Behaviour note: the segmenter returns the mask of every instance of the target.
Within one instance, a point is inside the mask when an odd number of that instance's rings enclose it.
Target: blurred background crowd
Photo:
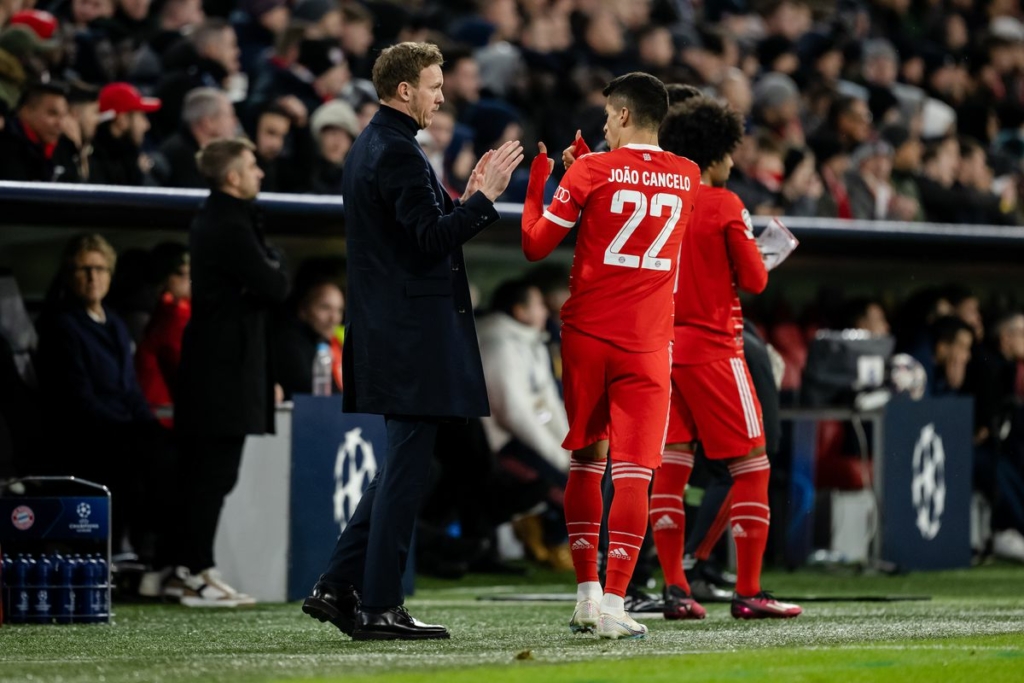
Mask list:
[[[1024,19],[1019,0],[449,0],[297,0],[0,0],[0,180],[202,188],[194,154],[213,140],[244,133],[254,142],[266,192],[339,194],[346,154],[379,107],[369,75],[378,49],[402,40],[435,41],[444,51],[445,104],[417,139],[450,192],[459,197],[478,157],[510,138],[560,149],[580,130],[592,149],[601,144],[605,84],[616,75],[639,69],[726,101],[744,116],[745,130],[729,185],[753,214],[1009,225],[1021,224],[1024,145]],[[39,421],[48,409],[83,417],[82,429],[99,429],[91,443],[105,449],[128,432],[166,440],[182,331],[189,317],[189,254],[178,242],[117,254],[103,238],[88,235],[69,242],[46,302],[29,301],[30,317],[13,285],[0,296],[18,304],[4,313],[5,350],[0,385],[0,438],[17,457],[0,470],[23,469],[47,439],[83,441],[80,431],[48,434]],[[559,390],[558,312],[568,293],[567,269],[513,272],[480,303],[479,333],[494,417],[443,432],[437,450],[437,477],[421,521],[420,569],[452,577],[471,569],[503,570],[495,530],[511,518],[529,557],[560,570],[570,566],[560,509],[569,455],[559,447],[566,428]],[[746,307],[754,329],[779,355],[782,401],[800,396],[808,354],[818,330],[853,328],[896,337],[896,349],[918,359],[931,394],[967,394],[975,399],[975,487],[992,502],[997,553],[1024,561],[1024,314],[1008,292],[976,293],[958,285],[857,297],[872,285],[860,279],[846,291],[826,288],[803,310],[792,310],[784,293]],[[273,322],[274,378],[282,399],[312,390],[312,362],[321,343],[330,345],[335,390],[341,390],[340,354],[344,308],[344,265],[320,258],[293,269],[291,294]],[[818,485],[856,490],[869,482],[869,470],[842,423],[820,431]],[[97,476],[117,478],[139,504],[138,531],[118,529],[127,546],[145,557],[145,493],[160,472],[127,452]],[[69,309],[124,321],[110,339],[81,341],[81,330],[59,322]],[[528,182],[523,168],[502,199],[521,202]],[[103,360],[76,367],[68,361],[87,352]],[[86,468],[90,460],[77,456],[61,467]]]
[[[347,0],[0,0],[0,112],[7,114],[0,145],[0,179],[201,187],[191,156],[208,141],[243,129],[257,145],[267,191],[337,193],[346,152],[379,105],[369,78],[376,49],[403,40],[433,40],[445,51],[445,104],[431,128],[420,135],[424,149],[453,193],[460,193],[476,158],[505,139],[542,140],[559,149],[580,127],[592,148],[601,141],[603,120],[601,89],[614,76],[633,70],[649,71],[669,83],[691,84],[727,101],[746,118],[746,131],[731,184],[754,214],[998,224],[1020,223],[1019,192],[1024,139],[1024,25],[1019,0],[638,0],[630,3],[607,0],[397,0],[366,2]],[[526,185],[524,177],[509,187],[506,200],[521,200]]]

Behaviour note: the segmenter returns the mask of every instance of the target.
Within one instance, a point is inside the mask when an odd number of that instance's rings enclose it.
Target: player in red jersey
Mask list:
[[[731,612],[737,618],[795,617],[802,612],[798,606],[779,602],[760,588],[761,565],[769,526],[768,487],[770,468],[765,452],[761,410],[743,354],[743,321],[738,289],[758,294],[766,288],[768,275],[754,238],[749,215],[738,196],[723,187],[733,166],[731,152],[742,137],[741,117],[726,106],[708,98],[695,98],[673,108],[663,123],[659,135],[667,150],[687,153],[703,170],[695,210],[682,241],[675,307],[675,336],[672,377],[672,406],[663,464],[654,480],[650,513],[653,535],[665,577],[666,618],[692,618],[696,609],[682,566],[684,527],[683,493],[693,467],[695,442],[700,441],[708,458],[726,460],[733,482],[730,522],[737,552],[737,581]]]
[[[658,147],[658,128],[668,108],[665,86],[649,74],[631,73],[613,80],[603,92],[607,98],[605,136],[611,152],[581,156],[568,170],[546,211],[543,206],[543,188],[553,165],[542,143],[532,166],[522,226],[524,252],[530,261],[546,257],[579,221],[569,298],[561,309],[564,394],[570,429],[563,446],[574,453],[565,494],[565,512],[578,587],[578,603],[570,624],[572,631],[593,631],[605,638],[639,638],[647,631],[624,612],[623,598],[646,531],[649,483],[654,469],[660,466],[669,406],[673,293],[681,238],[691,213],[700,175],[697,165]],[[614,496],[608,520],[609,542],[606,583],[603,592],[597,570],[597,548],[603,510],[601,484],[607,453],[605,439],[611,451]]]

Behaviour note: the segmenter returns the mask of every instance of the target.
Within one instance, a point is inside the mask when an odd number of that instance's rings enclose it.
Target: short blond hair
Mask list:
[[[228,173],[236,167],[245,151],[255,152],[255,146],[248,138],[239,137],[214,140],[207,144],[196,156],[197,168],[212,189],[220,189],[226,184]]]
[[[68,275],[73,272],[75,259],[82,253],[94,252],[102,255],[107,262],[109,270],[113,273],[116,265],[117,257],[116,251],[108,241],[100,234],[93,233],[89,234],[83,234],[71,239],[65,247],[62,259],[62,265]]]
[[[414,86],[418,85],[422,69],[435,65],[440,66],[444,63],[443,56],[437,45],[430,43],[403,42],[384,49],[374,64],[372,71],[372,80],[378,96],[381,101],[393,98],[401,82],[406,82]]]

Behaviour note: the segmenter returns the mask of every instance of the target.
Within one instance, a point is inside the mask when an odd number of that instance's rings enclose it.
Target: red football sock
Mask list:
[[[598,546],[603,509],[601,485],[606,466],[604,461],[582,461],[572,460],[564,496],[564,510],[572,559],[578,583],[599,581],[597,565]]]
[[[695,559],[700,560],[708,560],[712,551],[724,532],[728,524],[732,501],[732,489],[723,502],[709,530],[698,546],[694,554]]]
[[[770,472],[770,465],[766,456],[762,456],[731,463],[729,469],[734,481],[732,492],[731,520],[733,537],[736,545],[737,559],[737,578],[736,593],[743,596],[753,596],[760,592],[760,576],[763,556],[767,541],[770,517],[768,501],[768,488]]]
[[[612,478],[614,494],[608,521],[609,538],[605,593],[625,597],[626,588],[632,576],[646,531],[650,482],[653,473],[651,469],[630,463],[612,460]]]
[[[655,545],[664,575],[666,585],[677,585],[689,594],[690,590],[682,564],[683,551],[685,539],[685,522],[684,491],[693,468],[694,458],[692,453],[673,451],[667,451],[663,454],[662,465],[654,477],[650,509],[650,521]]]

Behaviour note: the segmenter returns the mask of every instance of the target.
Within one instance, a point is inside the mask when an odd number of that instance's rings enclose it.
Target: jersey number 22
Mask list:
[[[672,259],[657,256],[669,239],[680,217],[683,206],[683,200],[676,195],[667,193],[656,193],[649,202],[646,195],[636,190],[618,190],[612,195],[611,212],[617,214],[623,214],[627,204],[632,204],[634,208],[630,216],[605,251],[604,264],[628,268],[640,268],[659,271],[670,271],[672,266]],[[621,253],[625,245],[647,215],[657,218],[662,216],[666,208],[669,216],[655,240],[642,256]]]

